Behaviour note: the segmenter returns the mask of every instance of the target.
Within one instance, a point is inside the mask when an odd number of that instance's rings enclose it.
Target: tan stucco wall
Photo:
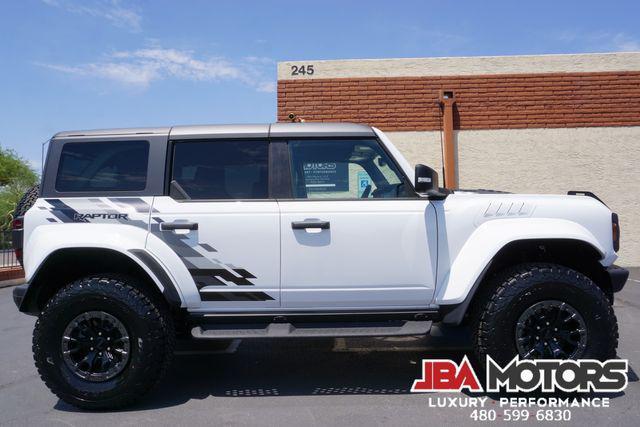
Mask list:
[[[569,190],[589,190],[601,197],[620,217],[622,237],[619,265],[640,266],[640,152],[640,127],[615,127],[608,128],[537,129],[460,131],[457,135],[459,160],[459,178],[461,188],[482,188],[524,193],[565,193]],[[441,171],[440,132],[389,132],[389,136],[412,164],[425,163]]]
[[[620,52],[618,53],[569,54],[462,57],[416,58],[380,59],[287,61],[278,63],[278,80],[298,80],[342,78],[419,76],[450,76],[495,74],[588,72],[633,71],[640,69],[640,52]],[[314,70],[313,74],[292,74],[292,66],[298,67],[312,65]]]

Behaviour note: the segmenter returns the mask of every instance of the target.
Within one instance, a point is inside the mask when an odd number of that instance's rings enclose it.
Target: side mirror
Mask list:
[[[422,164],[415,165],[415,188],[416,192],[423,194],[427,193],[431,190],[438,190],[438,177],[437,172],[433,169],[427,166]]]
[[[444,199],[447,195],[447,193],[440,192],[438,174],[434,169],[422,164],[415,165],[415,189],[417,193],[429,196],[432,199]]]

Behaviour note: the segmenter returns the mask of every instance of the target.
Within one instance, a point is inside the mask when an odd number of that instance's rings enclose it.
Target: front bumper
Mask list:
[[[29,285],[28,284],[25,284],[14,287],[13,292],[13,298],[14,302],[18,308],[19,309],[20,309],[25,296]]]
[[[628,279],[629,275],[629,271],[623,268],[616,265],[612,265],[607,267],[605,271],[610,280],[611,288],[614,293],[622,290]]]

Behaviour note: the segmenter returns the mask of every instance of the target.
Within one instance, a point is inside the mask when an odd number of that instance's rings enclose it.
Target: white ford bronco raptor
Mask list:
[[[620,240],[617,216],[591,192],[571,192],[567,195],[522,195],[483,190],[451,191],[439,188],[437,174],[424,164],[412,168],[385,135],[375,128],[353,124],[279,123],[268,125],[226,125],[61,132],[49,142],[41,185],[23,198],[14,221],[14,247],[23,260],[27,284],[15,288],[13,297],[20,311],[38,316],[33,336],[34,363],[47,386],[61,399],[82,408],[111,408],[126,405],[150,390],[169,367],[176,337],[202,340],[210,339],[420,335],[429,333],[432,322],[469,327],[472,332],[476,359],[481,362],[488,356],[503,364],[514,358],[607,359],[615,355],[618,339],[617,322],[612,308],[613,294],[624,286],[629,272],[613,265]]]

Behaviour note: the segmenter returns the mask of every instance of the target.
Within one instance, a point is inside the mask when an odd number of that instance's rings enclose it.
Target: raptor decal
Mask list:
[[[246,288],[256,285],[251,281],[257,277],[247,270],[224,262],[214,257],[219,254],[218,250],[207,243],[200,243],[197,239],[197,234],[179,234],[160,230],[160,224],[164,222],[159,211],[139,197],[114,197],[109,198],[90,198],[77,201],[51,198],[44,199],[48,206],[40,206],[40,209],[46,210],[53,216],[46,219],[51,223],[120,223],[145,229],[163,241],[176,253],[190,273],[196,285],[202,301],[267,301],[275,299],[263,292],[244,290],[233,292],[228,290],[217,293],[213,291],[222,287],[235,286]]]
[[[113,201],[109,198],[103,199],[98,198],[80,199],[76,205],[71,201],[63,202],[62,200],[53,198],[43,199],[49,206],[41,206],[38,208],[49,211],[55,218],[47,218],[47,221],[54,223],[70,223],[115,222],[145,229],[149,228],[148,222],[140,219],[131,219],[128,211],[132,207],[124,203],[114,206],[106,202]],[[133,198],[138,207],[141,206],[140,202],[145,204],[148,212],[151,207],[142,200],[137,198]],[[145,212],[135,209],[139,217],[143,217]],[[115,209],[119,206],[124,206],[126,209]]]

